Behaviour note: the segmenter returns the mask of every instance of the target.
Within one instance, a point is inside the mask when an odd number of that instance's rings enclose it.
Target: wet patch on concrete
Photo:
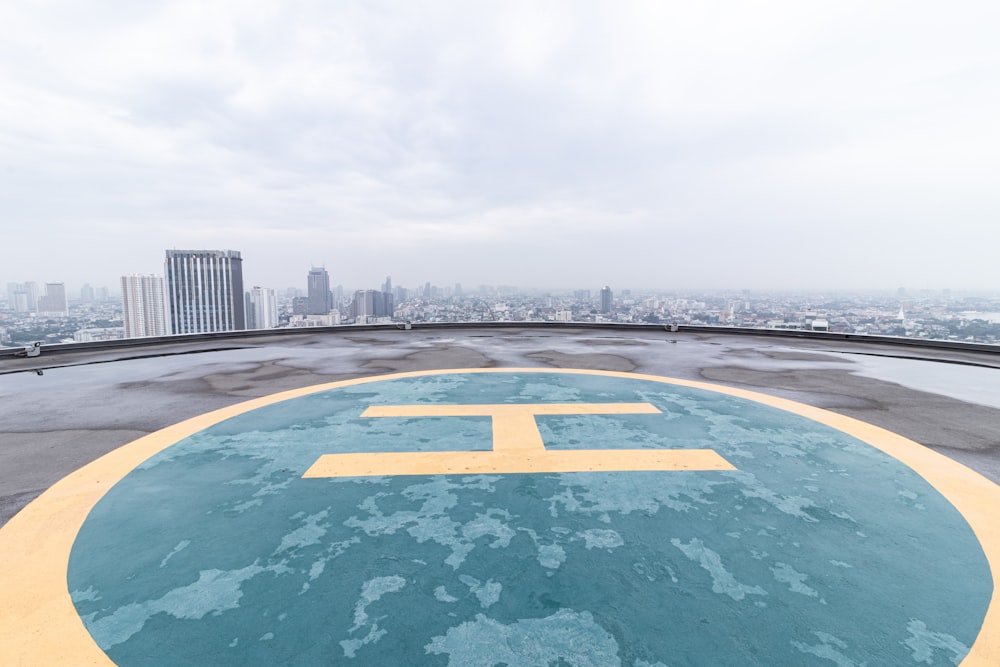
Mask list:
[[[578,343],[585,345],[594,346],[601,346],[605,345],[614,346],[647,346],[652,341],[631,338],[611,337],[602,338],[582,339]]]
[[[850,363],[848,360],[838,357],[825,354],[791,351],[766,350],[760,350],[761,354],[771,359],[790,361],[822,362],[843,363]]]
[[[823,370],[818,372],[802,369],[774,370],[764,370],[735,366],[706,367],[699,372],[700,377],[713,382],[722,382],[750,387],[766,387],[773,389],[837,396],[848,396],[855,399],[862,398],[853,385],[857,378],[846,371]],[[880,407],[877,401],[871,402],[866,400],[864,404],[874,408]],[[850,385],[850,395],[845,393]]]
[[[311,372],[282,365],[280,361],[268,361],[258,365],[251,370],[228,373],[218,373],[204,376],[204,379],[212,391],[232,396],[255,397],[265,393],[270,393],[300,387],[305,384],[318,382],[316,376]]]
[[[552,350],[546,350],[524,355],[534,361],[544,363],[557,368],[573,368],[606,370],[626,372],[636,370],[637,364],[627,358],[615,355],[605,354],[570,354]]]
[[[394,345],[398,345],[399,341],[394,338],[368,337],[352,337],[348,336],[343,338],[353,343],[364,345],[377,345],[381,346]]]
[[[70,430],[20,432],[0,431],[0,468],[3,472],[3,484],[0,499],[0,525],[2,525],[42,491],[60,479],[100,456],[145,435],[146,431],[105,429],[97,430],[74,429]]]
[[[479,351],[460,346],[445,344],[436,344],[433,348],[415,351],[400,357],[392,358],[379,357],[371,359],[363,363],[361,367],[368,371],[401,372],[442,368],[488,368],[496,366],[496,362]]]

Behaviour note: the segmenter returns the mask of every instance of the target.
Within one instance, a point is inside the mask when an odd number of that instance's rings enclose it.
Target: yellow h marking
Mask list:
[[[487,416],[492,418],[493,446],[491,451],[332,454],[321,456],[302,476],[308,478],[398,475],[481,474],[486,473],[538,473],[604,471],[646,471],[735,470],[733,466],[712,449],[672,450],[660,449],[638,450],[546,450],[535,420],[536,415],[617,414],[661,414],[651,403],[577,403],[573,404],[512,404],[371,406],[360,415],[369,418],[394,417],[428,417]]]

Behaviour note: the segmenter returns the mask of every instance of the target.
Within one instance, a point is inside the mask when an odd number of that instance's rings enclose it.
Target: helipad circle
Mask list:
[[[60,624],[86,629],[75,637],[88,656],[122,665],[199,664],[617,665],[742,664],[988,664],[996,639],[991,630],[996,535],[983,528],[977,503],[999,490],[970,471],[890,433],[809,406],[716,386],[622,373],[515,370],[411,373],[326,385],[258,400],[122,449],[74,482],[102,484],[60,558],[71,601]],[[7,527],[0,534],[0,556],[9,545]]]

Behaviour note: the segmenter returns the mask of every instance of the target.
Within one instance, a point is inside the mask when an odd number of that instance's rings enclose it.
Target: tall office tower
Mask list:
[[[308,297],[308,314],[313,315],[322,315],[329,314],[333,307],[328,272],[323,268],[313,267],[309,272],[307,277]]]
[[[248,294],[247,329],[268,329],[276,327],[278,323],[277,296],[275,289],[254,286]]]
[[[376,303],[381,302],[381,293],[374,290],[357,290],[354,295],[351,310],[351,314],[355,319],[356,323],[366,323],[369,317],[376,317]]]
[[[88,283],[83,285],[81,289],[81,301],[85,303],[91,303],[95,301],[95,291],[93,287]]]
[[[392,291],[392,287],[391,276],[386,276],[386,279],[382,286],[381,291],[391,293]]]
[[[600,312],[605,314],[611,312],[613,305],[613,292],[609,286],[606,286],[600,290],[600,301],[601,305]]]
[[[168,335],[168,329],[164,285],[164,280],[162,276],[131,274],[120,278],[125,334],[125,338]]]
[[[245,304],[241,256],[238,251],[224,250],[166,250],[165,273],[168,295],[167,307],[170,319],[171,332],[175,334],[242,330],[246,328]]]
[[[375,300],[375,311],[374,313],[376,317],[392,317],[394,314],[394,298],[391,292],[384,291],[377,294]]]
[[[58,283],[46,283],[45,288],[45,294],[38,299],[37,313],[41,314],[47,314],[57,316],[68,316],[68,307],[65,287],[64,283]]]

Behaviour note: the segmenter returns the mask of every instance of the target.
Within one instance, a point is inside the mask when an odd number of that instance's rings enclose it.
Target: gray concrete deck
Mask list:
[[[840,341],[706,333],[601,329],[495,328],[486,326],[465,328],[300,333],[79,351],[0,361],[0,526],[52,483],[95,458],[141,436],[190,417],[251,398],[330,381],[402,371],[450,368],[526,367],[580,368],[645,373],[750,389],[824,408],[881,426],[934,449],[1000,483],[1000,354]]]

